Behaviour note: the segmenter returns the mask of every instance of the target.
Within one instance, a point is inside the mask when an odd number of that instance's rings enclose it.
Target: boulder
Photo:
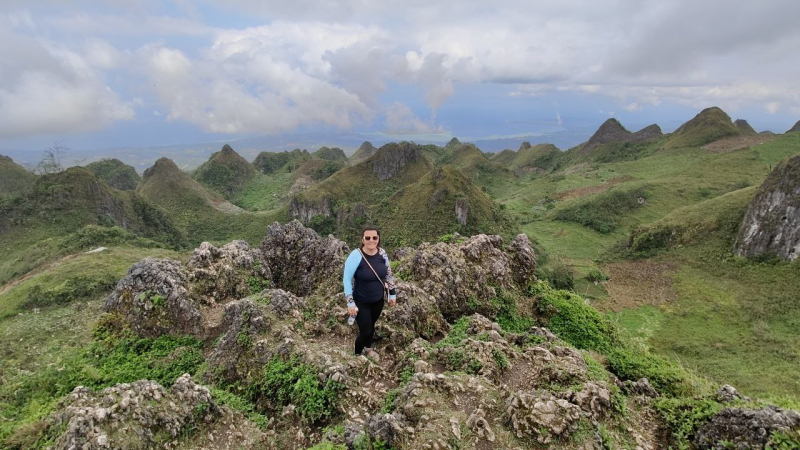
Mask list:
[[[800,256],[800,196],[800,156],[795,156],[780,163],[767,177],[750,203],[737,235],[734,245],[734,250],[737,255],[748,257],[767,255],[774,255],[782,259],[792,261]]]

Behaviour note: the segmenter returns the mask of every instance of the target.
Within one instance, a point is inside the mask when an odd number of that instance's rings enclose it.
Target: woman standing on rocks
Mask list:
[[[352,251],[345,262],[343,278],[344,291],[350,316],[354,316],[359,328],[359,334],[355,341],[355,355],[363,354],[374,359],[379,359],[378,353],[371,348],[373,340],[375,324],[380,316],[387,300],[390,307],[395,305],[396,299],[395,287],[388,256],[384,249],[379,247],[380,233],[375,227],[366,227],[362,232],[361,247]]]

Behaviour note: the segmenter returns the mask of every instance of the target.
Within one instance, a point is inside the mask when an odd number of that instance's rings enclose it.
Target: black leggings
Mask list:
[[[384,300],[382,299],[376,302],[364,302],[354,299],[358,310],[356,319],[359,329],[359,334],[355,341],[355,355],[361,354],[364,347],[371,348],[374,335],[374,326],[380,316],[384,306]]]

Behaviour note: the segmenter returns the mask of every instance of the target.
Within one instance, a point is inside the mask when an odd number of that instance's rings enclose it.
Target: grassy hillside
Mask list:
[[[428,173],[416,182],[405,186],[381,204],[373,220],[381,225],[383,234],[387,236],[386,245],[394,247],[412,245],[424,241],[436,241],[440,236],[457,232],[466,236],[482,233],[502,234],[508,238],[514,228],[508,215],[499,204],[484,192],[464,174],[449,165]],[[465,206],[467,211],[465,224],[459,223],[456,212],[457,208]]]
[[[108,242],[134,241],[140,238],[149,238],[148,242],[155,242],[159,245],[176,248],[188,245],[184,235],[169,216],[136,192],[114,190],[85,168],[73,167],[63,172],[39,177],[30,192],[23,196],[0,202],[0,248],[5,256],[0,260],[0,284],[20,275],[57,256],[94,245],[104,245]]]
[[[608,263],[606,270],[611,276],[609,298],[595,303],[598,307],[612,311],[621,325],[660,353],[678,359],[685,365],[719,382],[730,382],[744,393],[774,399],[800,401],[800,383],[795,375],[800,363],[800,305],[795,301],[800,285],[800,264],[747,260],[732,255],[733,239],[749,202],[755,193],[757,187],[749,187],[674,211],[664,218],[635,233],[631,240],[633,255],[657,255],[647,260],[636,260],[622,264]],[[637,279],[622,274],[642,272],[645,265],[659,265],[665,269],[662,273]],[[654,285],[660,285],[668,294],[659,301],[651,301],[659,296],[647,295]]]
[[[0,155],[0,198],[20,195],[32,188],[36,179],[36,175],[28,171],[21,166],[17,164],[9,157]]]
[[[449,149],[449,154],[440,158],[437,162],[437,166],[450,166],[459,170],[476,184],[481,187],[486,188],[489,192],[493,192],[503,190],[507,185],[515,183],[518,180],[514,173],[502,164],[491,160],[473,144],[457,144]]]
[[[105,159],[88,164],[86,168],[94,173],[98,178],[103,180],[110,186],[119,190],[126,190],[131,191],[136,189],[141,179],[141,178],[132,166],[130,166],[117,159]]]
[[[185,232],[192,245],[197,245],[203,241],[221,242],[236,239],[244,239],[251,243],[256,243],[263,237],[264,231],[271,222],[282,217],[279,213],[253,213],[243,210],[227,201],[218,194],[211,192],[178,168],[170,159],[162,158],[145,171],[144,178],[138,192],[143,196],[165,210],[173,219],[178,227]]]
[[[371,142],[365,141],[361,145],[354,153],[351,157],[350,160],[351,163],[357,163],[362,161],[368,158],[377,152],[377,150]]]
[[[289,152],[263,152],[259,153],[253,163],[254,166],[264,174],[269,174],[277,172],[290,172],[295,170],[312,157],[307,150],[295,149]]]
[[[193,178],[213,190],[228,198],[241,190],[243,186],[252,180],[258,172],[255,167],[243,158],[227,144],[220,151],[212,154],[209,160],[196,169],[193,174]]]

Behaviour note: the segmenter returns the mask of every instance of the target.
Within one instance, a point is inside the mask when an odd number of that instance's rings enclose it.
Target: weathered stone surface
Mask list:
[[[470,237],[462,243],[424,243],[418,247],[413,257],[402,260],[398,271],[409,273],[412,281],[433,297],[445,318],[452,319],[475,312],[491,317],[497,313],[498,305],[489,301],[500,294],[499,289],[510,291],[519,291],[525,288],[530,280],[525,280],[524,274],[533,273],[529,265],[532,261],[525,261],[525,254],[521,258],[518,250],[525,246],[523,242],[518,242],[517,250],[507,253],[503,251],[503,242],[500,236],[483,234]],[[515,277],[515,272],[521,276]]]
[[[323,282],[341,280],[341,272],[346,258],[349,253],[349,248],[345,243],[332,237],[322,238],[313,230],[305,227],[296,220],[284,225],[276,222],[269,226],[266,236],[260,247],[265,261],[272,275],[273,287],[285,290],[299,296],[305,296],[315,291]]]
[[[220,328],[222,331],[218,340],[207,360],[208,368],[206,375],[208,381],[223,380],[229,382],[246,379],[248,371],[253,367],[266,361],[266,357],[258,358],[253,349],[260,333],[263,333],[271,329],[272,325],[256,303],[249,299],[243,299],[227,303]]]
[[[715,394],[716,400],[722,403],[729,403],[737,401],[749,401],[750,399],[739,394],[736,389],[732,386],[726,384],[726,385],[721,386]]]
[[[619,380],[616,380],[617,386],[629,395],[644,396],[654,398],[659,395],[657,391],[652,386],[647,378],[642,378],[635,382],[628,380],[623,382]]]
[[[130,267],[126,276],[120,280],[112,293],[105,299],[104,311],[116,313],[122,316],[136,334],[145,337],[155,337],[165,334],[188,334],[200,336],[203,330],[202,318],[197,301],[190,298],[187,287],[189,275],[180,262],[167,259],[146,258]]]
[[[97,394],[82,386],[76,387],[62,402],[59,409],[53,416],[51,427],[64,427],[65,431],[57,438],[55,449],[129,449],[155,445],[156,435],[163,435],[175,439],[188,425],[210,421],[220,417],[223,413],[214,401],[208,389],[194,383],[186,373],[176,380],[173,386],[168,390],[153,381],[144,380],[110,387]]]
[[[382,147],[375,155],[371,157],[373,173],[381,180],[386,180],[395,176],[403,170],[407,165],[412,164],[424,159],[422,152],[417,145],[407,142],[403,142],[398,144],[388,144]]]
[[[740,226],[734,246],[734,250],[739,256],[752,257],[767,254],[773,254],[782,259],[793,261],[800,256],[800,199],[800,156],[795,156],[784,161],[773,170],[761,186],[751,202]]]
[[[541,395],[515,392],[506,399],[506,416],[510,422],[513,429],[519,438],[529,436],[534,437],[539,443],[546,444],[552,442],[554,436],[567,435],[576,428],[577,422],[581,415],[581,411],[579,407],[565,400],[556,398],[548,394]]]
[[[193,296],[207,304],[220,303],[233,299],[239,299],[250,295],[254,288],[252,283],[257,282],[258,285],[268,284],[271,280],[271,274],[260,250],[251,248],[247,242],[240,240],[236,240],[218,248],[207,242],[203,242],[193,253],[186,266],[189,271],[189,279]]]
[[[509,246],[509,252],[512,256],[511,261],[511,267],[514,278],[516,282],[519,286],[523,286],[535,279],[534,274],[536,267],[536,256],[531,243],[526,234],[520,232],[513,240]]]
[[[711,448],[723,450],[733,448],[739,450],[762,448],[769,440],[771,434],[776,431],[800,430],[800,413],[790,410],[786,410],[773,406],[755,410],[739,408],[725,408],[717,414],[696,433],[693,442],[698,448],[705,449]]]

